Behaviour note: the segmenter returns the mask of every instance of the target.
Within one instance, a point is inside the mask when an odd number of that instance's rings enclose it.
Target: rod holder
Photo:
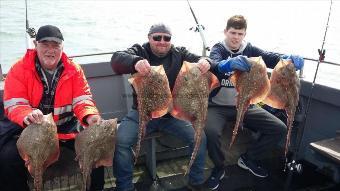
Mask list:
[[[296,162],[298,161],[293,160],[292,161],[287,163],[287,166],[286,166],[289,171],[290,171],[296,172],[300,174],[304,171],[303,170],[302,164],[298,163]]]

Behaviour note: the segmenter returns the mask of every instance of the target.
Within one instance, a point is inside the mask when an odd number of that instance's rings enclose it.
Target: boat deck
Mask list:
[[[227,149],[228,141],[232,131],[228,131],[231,133],[224,133],[225,137],[223,144],[226,148],[226,176],[222,180],[219,190],[245,191],[256,190],[263,191],[284,190],[287,178],[287,172],[283,172],[284,166],[284,161],[282,158],[283,150],[275,150],[262,157],[261,163],[269,170],[270,174],[268,178],[257,178],[247,171],[238,167],[236,163],[240,154],[244,152],[247,146],[251,143],[253,134],[249,131],[244,131],[239,134],[235,143],[231,149]],[[167,190],[182,191],[187,182],[187,176],[183,175],[186,167],[189,162],[189,156],[162,160],[157,160],[157,182],[153,181],[145,165],[145,154],[138,158],[139,162],[135,167],[133,181],[138,191],[158,191]],[[78,165],[75,161],[69,159],[74,159],[74,153],[67,149],[64,149],[58,162],[49,167],[44,176],[45,181],[43,190],[59,191],[68,190],[80,190],[81,180],[81,176]],[[312,165],[306,162],[303,166],[304,168],[302,174],[294,174],[292,180],[289,190],[305,191],[328,190],[339,190],[340,186],[335,184],[331,179],[322,174]],[[115,186],[115,180],[111,167],[105,167],[105,191],[113,190]],[[205,179],[209,176],[213,165],[208,156],[205,166]],[[158,144],[160,147],[162,144]]]
[[[264,159],[262,163],[269,169],[270,173],[269,177],[265,178],[257,178],[247,171],[240,168],[235,164],[233,164],[226,166],[226,176],[222,179],[219,191],[258,191],[274,191],[284,190],[288,173],[283,171],[283,164],[276,159]],[[184,157],[176,159],[159,162],[157,168],[157,173],[159,178],[156,185],[152,180],[147,171],[145,165],[141,164],[136,166],[134,173],[134,181],[137,191],[159,191],[163,190],[174,191],[184,191],[183,187],[186,185],[187,177],[183,177],[183,166],[186,166],[189,161],[187,157]],[[303,174],[294,174],[290,185],[289,190],[300,191],[337,191],[340,189],[340,185],[335,184],[332,180],[320,173],[318,173],[313,165],[306,163],[305,162]],[[51,181],[46,182],[43,190],[59,191],[66,190],[80,190],[80,185],[76,183],[81,179],[80,173],[76,176],[70,177],[60,177]],[[115,186],[111,168],[106,168],[106,179],[105,190],[108,191],[113,190]],[[208,160],[206,165],[205,176],[208,179],[212,166],[210,160]]]

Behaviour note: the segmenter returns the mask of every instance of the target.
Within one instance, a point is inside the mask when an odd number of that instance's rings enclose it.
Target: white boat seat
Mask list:
[[[340,164],[340,135],[336,136],[338,137],[322,140],[315,142],[310,143],[312,149],[326,157],[331,159],[336,162]]]

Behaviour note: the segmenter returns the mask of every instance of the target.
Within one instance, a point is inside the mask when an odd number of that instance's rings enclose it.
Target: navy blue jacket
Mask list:
[[[210,54],[210,58],[213,62],[211,70],[218,78],[221,86],[213,90],[210,95],[210,102],[212,98],[212,97],[216,96],[222,87],[223,88],[234,88],[232,84],[230,83],[229,78],[231,74],[232,73],[220,73],[217,66],[220,61],[225,60],[231,57],[235,57],[239,55],[244,55],[248,57],[256,57],[261,56],[268,68],[274,68],[280,59],[281,55],[277,53],[269,52],[263,50],[255,46],[254,46],[250,43],[243,42],[240,49],[235,53],[229,50],[228,49],[224,43],[225,42],[219,42],[214,45],[211,50]]]

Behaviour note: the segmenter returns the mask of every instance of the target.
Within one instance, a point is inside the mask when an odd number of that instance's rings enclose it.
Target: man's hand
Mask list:
[[[280,58],[285,59],[290,59],[293,63],[296,69],[296,70],[300,70],[302,69],[304,65],[304,61],[303,57],[296,55],[284,55]]]
[[[43,120],[43,115],[42,111],[38,110],[40,109],[36,109],[34,110],[25,117],[23,121],[26,125],[29,125],[33,123],[41,124]]]
[[[146,75],[150,72],[151,68],[150,64],[149,63],[146,59],[142,59],[144,60],[139,60],[135,65],[135,70],[139,73],[144,76]]]
[[[94,125],[99,125],[101,121],[101,117],[98,115],[90,115],[86,118],[86,122],[87,122],[89,126]]]
[[[210,66],[210,65],[208,61],[206,59],[202,58],[196,63],[198,63],[198,67],[202,73],[203,74],[207,72],[208,70],[209,72]]]
[[[223,60],[218,63],[218,68],[220,72],[226,73],[231,72],[235,70],[240,70],[238,71],[246,72],[250,71],[251,66],[248,62],[247,57],[242,55],[238,55],[238,56],[231,58],[226,59],[228,60]]]

